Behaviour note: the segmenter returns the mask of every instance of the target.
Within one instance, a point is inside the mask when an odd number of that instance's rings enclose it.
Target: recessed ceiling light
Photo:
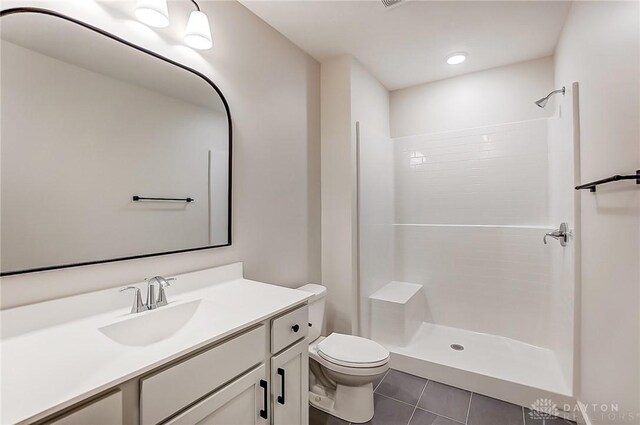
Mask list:
[[[451,65],[456,65],[461,63],[465,61],[467,56],[467,54],[462,52],[458,52],[452,54],[447,57],[447,63]]]

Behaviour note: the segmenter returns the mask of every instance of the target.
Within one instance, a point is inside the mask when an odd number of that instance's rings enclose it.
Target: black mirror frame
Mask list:
[[[28,13],[43,14],[68,21],[109,38],[124,45],[176,66],[201,78],[214,89],[222,101],[226,110],[229,136],[228,183],[228,220],[227,236],[228,240],[226,244],[206,246],[172,251],[138,255],[102,260],[81,262],[75,263],[4,272],[0,272],[0,276],[6,276],[89,265],[129,260],[201,250],[231,246],[232,242],[232,124],[231,115],[228,103],[220,89],[210,79],[200,72],[126,40],[92,25],[79,20],[48,9],[33,7],[17,7],[0,11],[0,19],[13,14]]]

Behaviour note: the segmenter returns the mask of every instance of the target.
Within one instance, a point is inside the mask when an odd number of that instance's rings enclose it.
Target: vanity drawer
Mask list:
[[[261,326],[220,344],[208,350],[141,380],[140,409],[140,424],[145,425],[157,424],[202,397],[225,384],[249,369],[263,362],[266,356],[265,337],[265,326]]]
[[[118,425],[123,423],[123,407],[122,392],[118,390],[115,392],[82,406],[63,416],[57,419],[45,422],[48,425],[84,425],[88,424],[97,425]]]
[[[308,305],[305,305],[272,320],[271,325],[271,353],[276,353],[308,335]]]

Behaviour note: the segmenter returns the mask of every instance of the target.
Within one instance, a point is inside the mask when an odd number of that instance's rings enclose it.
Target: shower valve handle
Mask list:
[[[545,234],[543,238],[544,244],[547,244],[547,237],[551,237],[559,241],[562,247],[567,245],[568,238],[569,232],[567,223],[561,223],[559,229]]]

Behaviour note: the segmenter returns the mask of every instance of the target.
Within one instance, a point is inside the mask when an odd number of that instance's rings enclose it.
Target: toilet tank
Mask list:
[[[307,284],[296,289],[303,291],[312,293],[313,297],[308,300],[309,306],[309,331],[308,333],[310,342],[315,340],[320,336],[323,327],[326,291],[326,287],[316,284]]]

